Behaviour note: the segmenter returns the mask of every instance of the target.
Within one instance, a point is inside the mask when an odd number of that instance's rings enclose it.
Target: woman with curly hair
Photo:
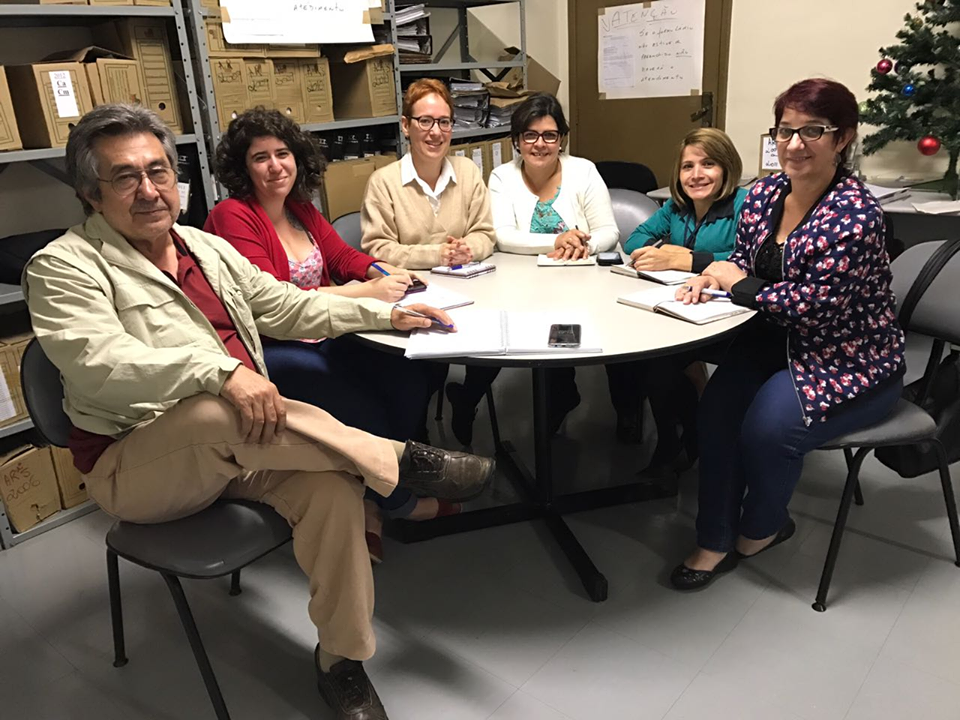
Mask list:
[[[260,269],[301,288],[354,297],[372,297],[391,303],[403,298],[413,275],[349,247],[309,200],[319,186],[325,163],[312,137],[279,112],[258,107],[234,118],[216,150],[216,176],[231,196],[213,208],[203,230],[224,238]],[[272,380],[284,396],[321,407],[346,424],[380,436],[402,441],[422,437],[429,394],[425,365],[376,351],[347,338],[316,342],[264,340],[264,356]],[[390,516],[419,520],[457,511],[460,507],[395,491],[389,498],[373,497]],[[378,520],[368,507],[370,556],[378,562],[382,556]],[[385,275],[373,266],[374,262],[390,274]],[[363,282],[346,285],[351,279]]]

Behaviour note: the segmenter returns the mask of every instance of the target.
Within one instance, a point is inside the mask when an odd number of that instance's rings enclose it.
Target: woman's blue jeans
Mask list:
[[[718,552],[733,551],[738,534],[756,541],[776,534],[788,520],[788,504],[801,474],[805,455],[839,436],[880,421],[892,411],[902,391],[902,380],[889,381],[869,394],[847,403],[823,422],[815,421],[808,427],[803,420],[800,402],[788,371],[784,334],[755,324],[740,335],[709,382],[700,401],[698,420],[700,456],[697,546]],[[751,324],[765,321],[757,317]]]
[[[429,389],[426,364],[408,360],[367,347],[352,339],[338,338],[316,343],[293,341],[267,341],[264,345],[264,356],[271,380],[276,384],[282,396],[322,408],[345,424],[379,436],[403,442],[421,435],[425,421]],[[405,518],[415,507],[417,498],[408,491],[399,488],[386,498],[367,490],[367,498],[375,501],[388,516]]]

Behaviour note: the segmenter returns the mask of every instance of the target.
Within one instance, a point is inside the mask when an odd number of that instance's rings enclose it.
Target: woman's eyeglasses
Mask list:
[[[817,125],[807,125],[799,128],[781,127],[774,127],[769,129],[769,135],[776,143],[786,143],[790,141],[794,134],[798,134],[803,141],[814,141],[818,140],[826,133],[837,132],[839,126]]]
[[[541,133],[534,131],[525,131],[519,135],[525,144],[534,145],[541,137],[546,144],[555,144],[559,141],[561,136],[559,132],[553,131],[549,131]]]
[[[442,132],[451,132],[453,125],[453,120],[449,117],[444,117],[436,118],[428,116],[420,116],[418,117],[409,117],[409,120],[416,122],[419,128],[425,132],[429,132],[436,123]]]

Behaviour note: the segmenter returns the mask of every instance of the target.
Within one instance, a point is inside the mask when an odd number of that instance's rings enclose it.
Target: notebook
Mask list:
[[[422,291],[408,294],[396,304],[401,307],[420,303],[444,310],[448,310],[473,304],[474,300],[464,295],[432,284]]]
[[[661,313],[696,324],[701,325],[753,311],[748,308],[736,305],[726,298],[715,298],[707,302],[687,305],[675,300],[676,288],[668,287],[649,289],[619,297],[617,302],[653,312]]]
[[[431,269],[432,273],[453,277],[466,278],[473,278],[496,270],[496,266],[490,263],[473,262],[457,267],[439,266]]]
[[[594,354],[602,352],[596,330],[589,321],[589,316],[581,311],[567,311],[561,310],[541,312],[508,311],[474,308],[456,315],[457,332],[451,333],[436,329],[418,329],[411,334],[404,356],[411,359],[492,355],[567,353]],[[553,348],[548,345],[550,326],[556,323],[581,324],[581,345],[576,348]]]
[[[539,254],[537,261],[538,266],[545,267],[580,266],[592,266],[597,264],[596,256],[589,256],[585,258],[581,258],[576,260],[562,260],[550,258],[545,254]]]
[[[660,283],[667,285],[675,285],[680,284],[693,277],[696,277],[696,273],[672,270],[656,271],[649,271],[639,270],[627,265],[611,266],[611,271],[615,273],[637,278],[645,279]]]

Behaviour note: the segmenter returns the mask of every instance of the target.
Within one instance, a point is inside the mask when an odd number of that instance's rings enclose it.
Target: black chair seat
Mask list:
[[[219,501],[201,512],[179,520],[155,524],[139,524],[117,521],[106,535],[106,543],[111,550],[131,562],[157,571],[184,577],[206,579],[224,576],[244,567],[290,540],[292,535],[290,526],[273,508],[260,503],[237,501]]]
[[[930,415],[916,405],[901,398],[890,415],[879,423],[836,438],[820,449],[832,449],[889,446],[910,444],[932,437],[936,430],[936,423]]]

